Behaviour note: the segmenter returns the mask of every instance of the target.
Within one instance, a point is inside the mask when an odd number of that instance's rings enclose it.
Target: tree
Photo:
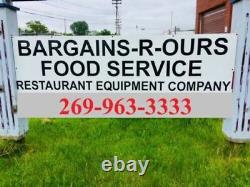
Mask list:
[[[97,32],[97,35],[104,36],[108,35],[112,35],[111,31],[110,31],[106,29],[103,30],[99,32]]]
[[[77,21],[79,22],[74,22],[73,25],[72,23],[70,27],[72,31],[74,34],[75,35],[87,35],[89,30],[88,24],[84,21]]]
[[[38,34],[45,34],[49,33],[49,31],[46,25],[43,24],[39,21],[31,21],[26,23],[27,27],[25,30],[25,33],[33,34],[31,33]]]

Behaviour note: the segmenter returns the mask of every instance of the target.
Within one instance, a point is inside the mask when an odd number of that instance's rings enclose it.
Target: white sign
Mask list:
[[[26,37],[14,37],[13,42],[16,65],[18,97],[18,114],[22,117],[229,117],[231,113],[232,81],[236,47],[236,35],[232,34],[210,35],[165,36],[139,37],[99,37],[94,36],[80,37],[44,37],[38,36]]]

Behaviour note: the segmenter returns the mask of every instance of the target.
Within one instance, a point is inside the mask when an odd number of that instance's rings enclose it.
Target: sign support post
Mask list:
[[[233,107],[234,111],[232,119],[226,119],[224,122],[223,132],[227,137],[230,141],[240,143],[250,142],[250,13],[249,9],[250,5],[250,1],[246,0],[236,1],[233,7],[232,32],[237,33],[238,37],[238,42],[236,60],[235,64],[234,85],[233,89],[234,95],[234,103]]]
[[[0,138],[18,140],[24,137],[25,134],[28,130],[27,120],[23,119],[17,118],[17,93],[15,81],[16,81],[15,66],[12,43],[12,36],[18,35],[18,31],[17,16],[16,11],[20,10],[15,7],[8,1],[4,0],[0,0]]]

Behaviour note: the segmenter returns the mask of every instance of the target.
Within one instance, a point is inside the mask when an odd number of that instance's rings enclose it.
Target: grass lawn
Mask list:
[[[240,145],[229,143],[224,137],[221,130],[222,124],[222,120],[194,119],[54,119],[50,120],[32,119],[30,122],[30,130],[25,140],[17,143],[0,141],[0,186],[231,186],[250,186],[250,144]],[[150,161],[146,174],[142,177],[135,173],[119,172],[121,173],[109,172],[103,172],[101,169],[101,162],[106,159],[112,160],[115,155],[126,161],[130,160],[149,159]]]

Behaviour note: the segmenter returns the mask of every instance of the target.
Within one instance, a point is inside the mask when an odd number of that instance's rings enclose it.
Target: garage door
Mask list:
[[[224,33],[225,31],[225,6],[224,6],[205,13],[201,16],[201,33]]]

